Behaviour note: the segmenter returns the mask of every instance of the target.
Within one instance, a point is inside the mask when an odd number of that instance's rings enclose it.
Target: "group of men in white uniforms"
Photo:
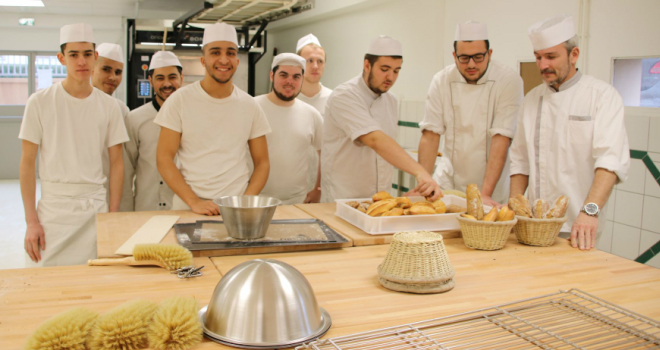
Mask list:
[[[413,175],[418,182],[413,192],[437,200],[445,189],[464,189],[468,183],[479,183],[486,204],[501,205],[511,196],[528,191],[530,200],[568,195],[571,199],[566,227],[574,246],[587,250],[594,246],[598,230],[597,217],[615,183],[624,180],[630,162],[621,99],[612,87],[580,73],[574,66],[579,54],[572,17],[559,16],[532,26],[530,36],[545,83],[522,98],[522,81],[514,70],[493,60],[485,23],[458,24],[454,44],[454,64],[434,75],[428,94],[419,149],[419,161],[415,161],[396,143],[397,99],[388,91],[395,84],[403,62],[403,47],[397,40],[383,35],[371,41],[359,75],[331,90],[321,84],[326,55],[317,38],[311,34],[298,40],[297,54],[282,53],[274,58],[270,74],[272,92],[253,98],[232,84],[233,75],[239,63],[236,29],[221,22],[205,28],[201,62],[206,71],[203,79],[182,88],[182,67],[175,55],[167,51],[154,54],[148,72],[156,94],[152,102],[126,114],[118,101],[110,96],[119,84],[124,59],[116,47],[99,45],[98,75],[93,74],[95,55],[91,26],[81,24],[62,27],[60,61],[68,67],[67,80],[30,96],[19,136],[23,141],[21,183],[27,223],[25,249],[31,261],[40,266],[82,263],[96,255],[95,213],[109,210],[142,210],[189,209],[199,214],[218,215],[220,210],[212,200],[227,195],[268,195],[280,198],[286,204],[366,197],[390,189],[394,166]],[[36,210],[34,200],[34,165],[39,147],[39,173],[42,183],[42,198]],[[433,175],[441,135],[445,135],[441,160]],[[104,170],[102,158],[106,152],[108,168]],[[107,202],[104,182],[109,184]]]

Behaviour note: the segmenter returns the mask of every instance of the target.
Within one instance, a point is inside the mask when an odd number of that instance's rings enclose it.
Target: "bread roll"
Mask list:
[[[403,215],[404,209],[402,208],[396,207],[384,213],[382,216],[399,216]]]
[[[436,201],[431,204],[434,206],[434,207],[437,214],[443,214],[445,213],[447,208],[446,207],[444,202],[440,200],[436,200]]]
[[[427,215],[436,214],[435,209],[432,207],[421,205],[413,205],[410,209],[410,214],[413,215]]]
[[[568,197],[564,196],[560,196],[555,202],[555,203],[551,209],[549,209],[545,216],[545,218],[560,218],[564,217],[569,203],[569,201]]]
[[[509,221],[513,219],[515,215],[515,212],[506,206],[505,206],[500,209],[496,222],[497,221]]]
[[[483,220],[484,213],[481,195],[477,185],[475,184],[469,184],[466,191],[467,199],[466,197],[467,205],[467,214],[477,218],[477,220]]]
[[[474,216],[467,214],[463,213],[459,215],[461,216],[461,217],[473,220],[477,221],[475,220],[477,220]]]
[[[359,204],[359,202],[355,201],[348,201],[350,202],[346,202],[345,204],[353,208],[357,208]]]
[[[532,217],[531,212],[531,211],[526,208],[524,204],[522,204],[518,198],[513,197],[509,199],[508,207],[509,206],[515,213],[515,215],[532,218],[530,217]]]
[[[385,191],[380,191],[382,192],[379,192],[374,195],[373,194],[372,200],[375,202],[380,201],[386,199],[391,199],[392,197],[389,193]]]
[[[464,213],[468,210],[467,209],[466,207],[462,207],[454,204],[451,204],[446,207],[446,213]]]
[[[410,207],[412,204],[409,198],[407,197],[396,197],[395,199],[397,203],[397,207],[405,209]]]
[[[498,210],[496,206],[493,206],[489,213],[486,215],[484,217],[483,221],[493,222],[496,221],[498,214]]]
[[[411,208],[417,206],[424,206],[432,209],[436,209],[435,208],[432,203],[424,201],[420,201],[412,204]]]
[[[379,216],[383,214],[393,208],[397,205],[396,201],[393,199],[386,199],[384,200],[378,201],[372,204],[367,210],[367,215],[374,216]]]
[[[530,214],[531,216],[532,214],[532,209],[531,205],[529,201],[524,195],[520,194],[516,196],[516,197],[524,207],[524,210]]]
[[[534,203],[534,205],[532,209],[533,217],[536,218],[544,218],[549,209],[549,204],[546,200],[542,199],[537,199]]]

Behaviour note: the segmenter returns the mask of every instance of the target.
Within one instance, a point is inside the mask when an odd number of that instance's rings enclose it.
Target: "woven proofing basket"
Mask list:
[[[378,268],[380,284],[389,289],[415,293],[435,293],[453,289],[454,283],[452,279],[455,273],[454,269],[449,260],[443,241],[442,235],[438,233],[425,231],[396,233],[393,238],[384,261]]]
[[[567,220],[566,215],[562,218],[552,219],[545,219],[529,218],[520,216],[516,216],[518,223],[514,226],[513,231],[520,243],[528,245],[539,246],[549,246],[553,245],[563,225]]]
[[[477,221],[472,219],[467,219],[457,215],[465,245],[469,248],[483,250],[498,250],[503,248],[510,234],[512,229],[517,222],[516,218],[510,221],[496,222]]]

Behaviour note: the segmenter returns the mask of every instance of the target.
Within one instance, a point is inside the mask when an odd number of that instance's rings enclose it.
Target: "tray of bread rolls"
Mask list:
[[[367,233],[373,235],[395,233],[401,231],[446,231],[461,230],[456,217],[461,213],[466,213],[466,199],[456,195],[448,194],[438,200],[431,202],[420,196],[402,197],[392,197],[386,192],[379,192],[371,198],[340,199],[336,200],[337,205],[335,215],[343,219]]]

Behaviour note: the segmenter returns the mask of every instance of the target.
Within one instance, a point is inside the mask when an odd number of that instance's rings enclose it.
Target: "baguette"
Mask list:
[[[544,218],[547,213],[549,209],[549,203],[545,200],[541,199],[537,199],[534,203],[534,205],[532,209],[533,217],[536,218]]]
[[[552,208],[548,210],[549,211],[545,214],[545,218],[560,218],[564,217],[569,203],[569,201],[568,197],[564,196],[560,196],[555,202],[555,203]]]
[[[467,214],[474,217],[478,220],[483,220],[484,216],[484,212],[482,200],[480,192],[476,184],[469,184],[466,191],[467,199]]]

